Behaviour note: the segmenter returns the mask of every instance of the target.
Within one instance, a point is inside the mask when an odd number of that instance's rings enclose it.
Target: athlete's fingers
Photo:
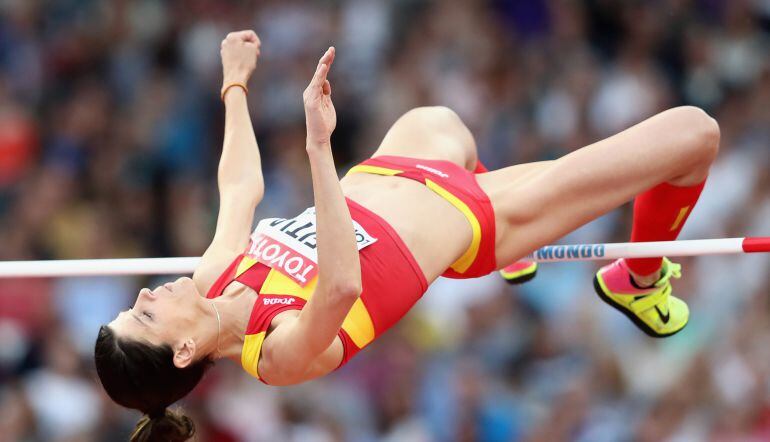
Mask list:
[[[243,30],[241,31],[235,31],[228,33],[227,38],[233,40],[238,40],[252,42],[257,43],[259,39],[256,33],[252,30]]]
[[[319,65],[323,65],[324,64],[328,66],[326,67],[330,67],[334,60],[336,51],[334,47],[332,46],[333,47],[329,47],[322,57],[321,57],[319,61]]]
[[[322,92],[323,82],[325,81],[326,73],[328,69],[328,65],[323,64],[319,64],[312,78],[310,83],[303,93],[303,98],[306,104],[314,101],[321,96]]]
[[[332,45],[332,47],[329,47],[319,60],[319,66],[322,65],[327,65],[327,67],[330,67],[335,57],[335,49]]]
[[[327,64],[331,66],[335,58],[336,54],[336,49],[334,46],[330,46],[322,57],[320,62]]]
[[[326,76],[328,72],[329,66],[324,63],[319,64],[311,82],[310,86],[313,88],[318,89],[322,88],[324,80],[326,82]]]
[[[260,55],[260,45],[257,43],[250,42],[246,42],[245,41],[244,46],[254,51],[258,55]]]
[[[322,95],[329,95],[331,92],[331,87],[329,82],[327,79],[327,75],[330,69],[330,65],[333,61],[335,56],[335,47],[330,47],[321,58],[309,85],[303,94],[303,97],[306,102]]]
[[[248,45],[254,45],[258,49],[261,45],[261,41],[255,32],[251,30],[246,31],[232,32],[228,34],[226,38],[221,41],[220,47],[223,48],[228,42],[233,43],[242,43]]]
[[[242,36],[243,40],[249,42],[254,43],[258,45],[260,44],[260,40],[256,33],[252,30],[244,31],[244,32]]]

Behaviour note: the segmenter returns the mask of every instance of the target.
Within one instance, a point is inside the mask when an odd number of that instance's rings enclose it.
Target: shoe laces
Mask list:
[[[634,302],[632,309],[637,313],[651,309],[657,306],[662,307],[662,310],[668,313],[668,300],[672,290],[670,282],[671,278],[678,279],[681,277],[681,265],[664,258],[662,273],[662,277],[653,285],[658,289]]]
[[[656,287],[662,287],[669,284],[671,278],[677,279],[681,278],[681,264],[675,263],[664,257],[663,260],[663,270],[662,274],[660,278],[654,285]]]

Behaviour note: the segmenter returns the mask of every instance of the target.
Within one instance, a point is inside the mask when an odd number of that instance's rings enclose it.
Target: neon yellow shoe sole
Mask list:
[[[671,336],[682,330],[687,324],[689,320],[689,308],[685,302],[671,294],[672,290],[670,278],[680,278],[680,266],[665,259],[662,277],[652,288],[640,289],[631,285],[631,278],[624,260],[618,260],[599,270],[594,278],[594,287],[597,294],[603,301],[625,315],[639,328],[649,336],[659,338]]]
[[[506,282],[512,285],[522,284],[531,280],[536,276],[538,267],[537,262],[521,260],[507,266],[499,270],[500,274]]]

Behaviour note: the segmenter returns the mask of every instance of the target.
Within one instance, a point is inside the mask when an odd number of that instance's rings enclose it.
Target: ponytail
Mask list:
[[[140,419],[130,437],[130,442],[184,442],[194,436],[195,432],[195,427],[193,421],[188,417],[182,414],[177,410],[164,409],[163,411],[144,416]]]

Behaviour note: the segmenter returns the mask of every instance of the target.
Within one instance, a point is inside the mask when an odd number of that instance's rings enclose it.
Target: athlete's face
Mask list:
[[[181,342],[193,336],[200,318],[205,314],[205,299],[200,296],[191,278],[181,278],[176,281],[164,284],[152,290],[145,288],[140,291],[134,304],[130,309],[122,312],[109,325],[118,336],[136,340],[146,341],[154,345],[168,344],[175,348]]]

